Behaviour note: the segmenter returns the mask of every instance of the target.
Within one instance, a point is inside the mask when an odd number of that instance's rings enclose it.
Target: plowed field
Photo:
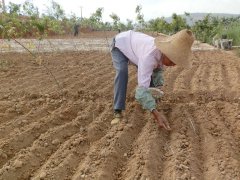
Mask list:
[[[165,76],[164,97],[158,105],[159,110],[163,111],[170,123],[172,131],[168,132],[162,129],[158,129],[151,114],[140,107],[134,98],[136,83],[136,67],[130,66],[127,102],[127,108],[124,121],[117,125],[111,127],[112,113],[113,81],[115,72],[112,66],[110,54],[106,52],[91,51],[82,52],[42,54],[42,66],[35,63],[29,54],[7,53],[1,55],[0,78],[0,179],[6,180],[23,179],[51,179],[58,180],[62,179],[117,180],[159,180],[186,180],[240,180],[240,59],[232,54],[221,51],[195,51],[193,57],[194,63],[192,69],[186,70],[176,67],[166,69]]]

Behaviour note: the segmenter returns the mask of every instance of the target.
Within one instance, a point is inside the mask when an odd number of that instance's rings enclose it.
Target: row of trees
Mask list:
[[[82,18],[78,17],[74,14],[67,16],[61,6],[56,2],[52,0],[50,6],[48,6],[44,14],[40,14],[38,9],[30,0],[26,0],[23,4],[15,4],[10,2],[6,9],[6,13],[2,12],[0,15],[0,31],[2,38],[19,37],[33,36],[42,37],[49,35],[67,34],[72,32],[72,27],[76,24],[81,24],[81,28],[88,28],[94,30],[116,30],[120,29],[122,31],[132,29],[143,31],[150,31],[159,32],[167,34],[172,34],[184,28],[192,29],[194,31],[196,38],[204,42],[211,42],[213,37],[217,34],[225,34],[234,39],[234,43],[240,43],[239,35],[240,31],[240,17],[232,18],[220,18],[214,17],[209,14],[202,19],[194,23],[190,27],[185,17],[191,18],[190,13],[185,13],[185,16],[180,16],[174,13],[171,18],[171,22],[166,21],[164,17],[152,19],[148,21],[144,21],[144,16],[142,12],[142,6],[138,5],[135,10],[136,16],[135,21],[129,19],[128,18],[126,24],[121,21],[119,16],[115,13],[109,14],[113,22],[103,22],[102,19],[104,8],[99,8],[88,18]],[[0,6],[1,10],[4,8]]]
[[[79,19],[75,15],[71,15],[70,18],[67,18],[65,13],[61,6],[57,3],[55,1],[51,1],[51,5],[47,9],[45,14],[40,14],[38,9],[30,0],[26,0],[23,4],[17,4],[10,2],[6,9],[5,13],[3,10],[0,16],[0,31],[2,38],[17,37],[35,36],[42,37],[47,36],[45,35],[61,34],[65,33],[71,30],[73,25]],[[4,9],[3,6],[0,6],[0,9]]]
[[[109,14],[113,22],[103,22],[102,19],[104,8],[99,8],[88,18],[82,18],[78,17],[73,13],[68,17],[62,7],[56,2],[52,0],[50,4],[47,8],[45,13],[41,14],[36,6],[30,0],[26,0],[23,4],[17,4],[10,2],[4,11],[4,7],[0,2],[0,31],[2,38],[17,37],[38,36],[42,37],[48,35],[58,35],[71,33],[74,25],[76,24],[80,24],[82,28],[87,28],[93,30],[116,30],[120,29],[123,30],[134,29],[134,25],[132,20],[127,19],[127,23],[122,23],[119,16],[115,13]],[[143,15],[141,13],[141,5],[136,7],[137,18],[137,22],[141,22],[138,24],[143,24]],[[140,26],[143,28],[144,26]]]

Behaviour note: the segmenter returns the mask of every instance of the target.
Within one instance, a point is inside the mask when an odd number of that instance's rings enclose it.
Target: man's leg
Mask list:
[[[125,105],[127,89],[128,77],[128,59],[119,49],[114,47],[111,52],[112,56],[113,63],[114,67],[116,70],[116,74],[114,84],[114,108],[115,112],[120,112],[121,114],[121,110],[125,110]]]

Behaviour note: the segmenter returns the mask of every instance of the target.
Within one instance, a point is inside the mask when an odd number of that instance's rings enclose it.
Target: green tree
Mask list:
[[[124,23],[120,22],[119,22],[118,26],[120,31],[123,31],[128,30],[126,25]]]
[[[91,27],[94,29],[99,29],[103,28],[104,24],[103,26],[102,20],[102,16],[104,8],[99,8],[95,11],[96,12],[92,14],[89,19],[91,24]]]
[[[194,27],[193,25],[192,29],[195,34],[195,37],[199,40],[203,42],[212,43],[212,38],[221,31],[219,30],[222,29],[222,25],[218,19],[213,17],[209,14],[206,16],[205,16],[203,20],[198,20],[200,21],[195,22]]]
[[[112,30],[112,26],[110,22],[105,22],[104,25],[105,30]]]
[[[24,2],[22,6],[23,9],[22,14],[26,16],[35,17],[39,17],[39,11],[37,7],[35,7],[31,1],[32,0],[28,0]]]
[[[0,14],[1,12],[6,13],[6,9],[5,0],[1,0],[3,1],[0,1]]]
[[[161,18],[151,19],[148,23],[148,27],[150,31],[155,31],[167,34],[169,33],[171,28],[169,23],[167,23],[165,19],[163,17]]]
[[[52,0],[51,2],[51,6],[49,7],[47,7],[47,16],[49,16],[49,17],[57,20],[61,20],[65,18],[65,13],[61,6],[56,2]]]
[[[110,14],[111,19],[112,17],[113,23],[113,29],[116,30],[120,29],[119,25],[120,19],[118,15],[114,13]]]
[[[45,31],[50,35],[59,34],[63,34],[64,32],[64,30],[62,22],[66,17],[65,18],[65,13],[61,6],[56,2],[52,0],[50,6],[47,7],[47,11],[45,15],[44,13],[42,16],[43,19],[41,23],[45,27]]]
[[[179,16],[175,13],[173,13],[172,17],[171,28],[173,33],[175,33],[183,29],[188,28],[189,28],[189,27],[186,22],[186,19],[181,17],[182,16]]]
[[[9,4],[7,8],[10,14],[20,15],[21,9],[21,4],[17,4],[10,2],[9,3]]]
[[[135,12],[137,15],[136,19],[139,27],[139,29],[144,29],[144,24],[145,20],[144,22],[144,16],[142,12],[141,13],[142,9],[142,6],[141,5],[137,5],[136,10],[135,8]]]
[[[3,13],[0,21],[1,27],[2,25],[1,31],[2,37],[6,38],[17,37],[21,36],[25,33],[26,29],[23,25],[23,23],[21,19],[19,18],[21,13],[21,4],[17,4],[10,2],[7,7],[7,13]]]
[[[35,36],[40,37],[38,36],[43,35],[44,31],[44,27],[42,25],[39,17],[40,15],[37,7],[34,6],[31,0],[26,0],[23,4],[21,14],[23,15],[22,19],[22,23],[24,27],[25,31],[24,36]]]
[[[129,19],[127,19],[127,23],[126,28],[128,30],[132,30],[134,28],[133,23],[133,21]]]

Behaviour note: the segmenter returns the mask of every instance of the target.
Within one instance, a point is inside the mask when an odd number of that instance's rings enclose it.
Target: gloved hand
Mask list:
[[[164,93],[159,87],[152,87],[148,88],[148,89],[152,95],[154,99],[155,98],[157,100],[163,97]]]

